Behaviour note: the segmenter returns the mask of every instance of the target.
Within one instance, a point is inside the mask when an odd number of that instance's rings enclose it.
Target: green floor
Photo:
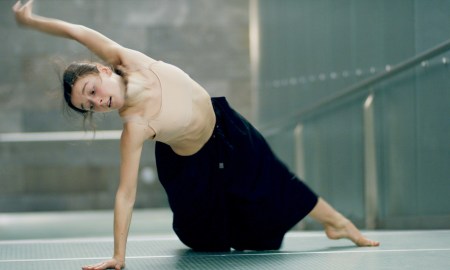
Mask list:
[[[285,238],[283,247],[280,251],[258,252],[199,253],[190,251],[170,231],[170,212],[163,211],[138,211],[135,216],[135,223],[128,243],[127,256],[127,269],[259,269],[432,269],[450,269],[450,230],[432,231],[377,231],[365,232],[369,237],[381,241],[382,245],[376,248],[356,248],[347,240],[332,241],[327,239],[322,232],[290,232]],[[13,269],[79,269],[83,265],[93,263],[111,256],[113,245],[109,223],[111,216],[109,212],[100,212],[96,213],[81,213],[59,214],[55,213],[20,215],[0,215],[0,270]],[[148,218],[153,218],[153,226],[145,226]],[[26,234],[27,226],[31,231]],[[148,233],[144,231],[148,227]]]

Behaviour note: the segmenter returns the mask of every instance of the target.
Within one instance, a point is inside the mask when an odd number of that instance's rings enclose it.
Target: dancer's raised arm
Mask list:
[[[26,27],[49,34],[61,37],[75,40],[85,46],[91,51],[103,60],[108,63],[115,66],[121,64],[121,58],[120,56],[123,52],[124,48],[120,45],[102,34],[94,30],[82,25],[69,23],[61,20],[34,15],[32,10],[33,0],[29,0],[26,4],[22,4],[20,0],[12,7],[17,21],[19,25]]]

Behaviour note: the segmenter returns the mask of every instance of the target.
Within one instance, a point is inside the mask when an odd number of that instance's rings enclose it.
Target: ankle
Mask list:
[[[323,220],[322,225],[325,227],[341,228],[345,227],[348,222],[351,222],[341,214],[337,212],[334,215],[330,216],[326,219]]]

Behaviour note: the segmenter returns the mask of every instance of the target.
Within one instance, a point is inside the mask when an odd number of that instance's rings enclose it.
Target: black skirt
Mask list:
[[[229,106],[225,98],[211,98],[217,120],[215,129],[212,136],[202,149],[192,156],[179,156],[166,144],[157,141],[155,149],[156,161],[159,178],[168,195],[170,206],[173,212],[173,229],[182,242],[194,250],[205,251],[225,251],[231,248],[238,250],[279,250],[285,233],[308,214],[316,204],[319,197],[301,181],[276,157],[263,137],[251,124]]]

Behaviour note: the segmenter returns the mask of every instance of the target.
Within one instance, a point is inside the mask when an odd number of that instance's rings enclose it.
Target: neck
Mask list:
[[[124,98],[125,102],[123,107],[119,110],[119,114],[127,110],[128,109],[133,108],[138,109],[140,104],[145,103],[148,98],[150,98],[149,92],[144,89],[133,87],[128,87],[128,83],[127,85],[123,80],[123,90]]]

